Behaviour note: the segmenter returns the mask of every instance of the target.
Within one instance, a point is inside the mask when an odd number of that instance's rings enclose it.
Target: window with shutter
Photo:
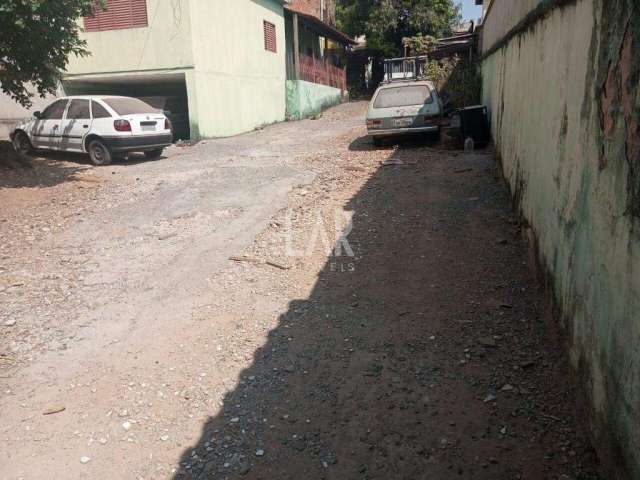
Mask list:
[[[276,30],[276,26],[270,22],[264,21],[264,40],[265,50],[272,52],[277,53]]]
[[[85,31],[90,32],[111,30],[135,28],[144,27],[148,26],[147,7],[146,0],[106,0],[106,10],[97,10],[93,16],[84,18],[84,23]]]

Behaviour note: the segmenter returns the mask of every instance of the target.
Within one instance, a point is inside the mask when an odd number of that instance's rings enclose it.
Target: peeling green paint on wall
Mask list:
[[[312,117],[319,114],[325,109],[341,102],[342,98],[342,91],[339,89],[319,84],[298,80],[286,80],[286,115],[288,120],[298,120],[304,118]]]
[[[582,391],[594,441],[610,479],[640,478],[640,365],[640,116],[640,2],[636,0],[580,0],[573,2],[556,2],[560,8],[550,9],[490,52],[483,61],[483,102],[490,107],[492,130],[504,175],[523,218],[531,228],[536,257],[555,304],[557,325],[566,331],[573,368]],[[501,3],[490,12],[493,29],[499,30],[500,11],[495,10]]]

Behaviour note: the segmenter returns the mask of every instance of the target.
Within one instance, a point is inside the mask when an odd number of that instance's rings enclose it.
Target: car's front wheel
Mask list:
[[[151,160],[158,159],[162,154],[164,150],[163,148],[159,148],[153,150],[145,151],[144,154],[146,158]]]
[[[109,150],[101,140],[95,139],[89,143],[88,151],[91,161],[95,165],[100,166],[109,165],[112,160],[112,156]]]
[[[32,145],[27,135],[21,131],[17,131],[13,139],[13,146],[16,152],[21,155],[26,155],[30,154],[33,150]]]

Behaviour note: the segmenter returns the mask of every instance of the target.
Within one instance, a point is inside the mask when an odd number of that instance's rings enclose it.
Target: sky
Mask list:
[[[470,19],[475,20],[481,17],[482,6],[476,6],[474,0],[456,0],[456,3],[462,5],[462,16],[465,21]]]

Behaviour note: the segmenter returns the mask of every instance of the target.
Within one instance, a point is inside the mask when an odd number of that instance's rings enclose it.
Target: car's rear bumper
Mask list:
[[[166,147],[172,144],[173,136],[170,132],[166,134],[156,135],[119,136],[115,137],[102,137],[103,140],[108,148],[113,152],[142,151]]]
[[[368,129],[368,134],[375,137],[395,136],[402,135],[412,134],[427,133],[431,133],[439,131],[440,126],[436,125],[430,125],[432,126],[416,127],[397,128],[391,129]]]

